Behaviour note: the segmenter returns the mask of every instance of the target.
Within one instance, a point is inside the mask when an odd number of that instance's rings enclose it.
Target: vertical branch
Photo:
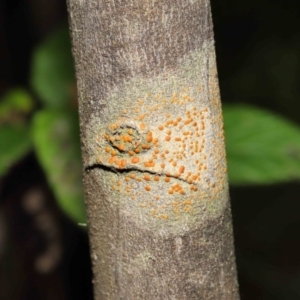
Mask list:
[[[238,299],[232,237],[222,118],[216,70],[212,27],[209,2],[202,0],[147,0],[143,1],[125,0],[69,0],[68,4],[78,87],[85,189],[94,276],[95,298],[101,299]]]

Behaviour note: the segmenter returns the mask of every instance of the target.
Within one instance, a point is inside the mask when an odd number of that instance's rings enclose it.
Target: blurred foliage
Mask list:
[[[30,130],[25,126],[1,125],[0,132],[0,139],[1,143],[0,152],[0,176],[3,176],[16,161],[20,160],[23,156],[27,154],[31,148]]]
[[[68,30],[64,28],[51,36],[36,48],[33,54],[31,73],[31,79],[32,87],[42,105],[41,110],[34,110],[32,96],[26,91],[19,89],[14,89],[4,97],[0,109],[0,140],[7,141],[0,149],[0,176],[4,175],[12,164],[16,162],[30,150],[34,150],[60,206],[75,222],[85,222],[81,173],[80,146],[77,113],[74,109],[74,94],[75,78]],[[230,185],[270,184],[300,178],[300,129],[283,118],[270,112],[250,106],[233,105],[224,107],[224,115]],[[259,80],[251,73],[236,74],[233,81],[238,90],[246,90],[250,93],[254,84]],[[266,57],[265,63],[270,73],[282,73],[272,65],[273,60],[278,60],[276,52],[271,56]],[[295,62],[290,64],[289,70],[295,68]],[[30,113],[32,118],[23,118]]]
[[[224,117],[229,178],[230,183],[235,185],[242,184],[246,185],[253,184],[268,184],[296,179],[300,179],[300,128],[280,117],[267,111],[252,107],[248,105],[231,105],[223,107],[223,113]]]
[[[64,28],[48,38],[46,41],[37,47],[33,54],[31,80],[32,86],[39,98],[45,106],[60,108],[65,107],[67,110],[72,94],[72,86],[74,86],[75,78],[74,66],[71,51],[71,47],[68,29]]]
[[[32,124],[32,132],[34,148],[38,158],[48,177],[49,183],[62,209],[68,213],[70,217],[78,222],[82,222],[85,220],[82,183],[80,150],[78,120],[77,116],[73,111],[65,110],[58,110],[44,109],[35,114]]]

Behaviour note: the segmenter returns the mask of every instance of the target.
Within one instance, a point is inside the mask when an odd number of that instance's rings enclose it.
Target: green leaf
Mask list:
[[[81,169],[80,143],[79,140],[78,119],[77,114],[68,111],[56,110],[52,110],[48,109],[40,112],[35,115],[32,129],[34,144],[37,156],[47,176],[50,185],[61,208],[76,222],[85,223],[85,209],[83,199],[82,174]]]
[[[0,139],[1,143],[0,152],[0,176],[4,175],[12,165],[22,157],[28,153],[31,148],[32,144],[29,128],[25,126],[1,125],[0,130]]]
[[[21,88],[14,88],[5,94],[0,103],[0,123],[17,123],[22,120],[24,116],[32,111],[34,106],[34,102],[30,94],[25,90]]]
[[[300,178],[300,128],[285,119],[270,112],[249,106],[243,105],[237,105],[235,106],[224,106],[223,112],[224,116],[227,155],[228,163],[229,183],[235,185],[264,184],[268,184],[298,179]]]
[[[32,63],[32,73],[31,82],[34,89],[44,104],[52,107],[59,108],[67,106],[71,99],[72,95],[72,87],[74,90],[75,81],[73,61],[71,53],[71,47],[69,33],[68,29],[66,28],[57,32],[51,36],[35,50]]]

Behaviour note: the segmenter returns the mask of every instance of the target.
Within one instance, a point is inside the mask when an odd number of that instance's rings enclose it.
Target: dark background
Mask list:
[[[13,167],[5,177],[0,179],[0,299],[14,300],[25,299],[33,300],[37,299],[92,299],[90,262],[88,251],[88,242],[85,230],[80,229],[65,216],[57,206],[44,174],[36,160],[34,153],[31,153]],[[286,0],[273,1],[269,0],[212,0],[212,10],[215,32],[217,59],[222,99],[223,103],[246,103],[255,105],[277,113],[300,125],[299,85],[300,73],[300,1]],[[238,271],[241,296],[242,300],[267,299],[300,300],[300,186],[298,182],[267,186],[231,187],[231,195]],[[0,96],[13,87],[22,86],[29,89],[30,65],[33,50],[38,43],[62,24],[68,22],[65,0],[0,0]]]

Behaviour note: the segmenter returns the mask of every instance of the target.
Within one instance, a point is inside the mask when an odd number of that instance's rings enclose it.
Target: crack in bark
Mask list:
[[[101,169],[105,171],[111,172],[115,174],[125,174],[135,171],[143,174],[148,173],[153,175],[164,176],[176,179],[185,183],[190,184],[188,181],[183,178],[178,177],[171,174],[162,173],[149,170],[145,170],[133,167],[123,168],[125,169],[119,169],[112,166],[103,165],[103,164],[102,164],[97,163],[93,164],[84,168],[84,172],[88,172],[95,169]]]

